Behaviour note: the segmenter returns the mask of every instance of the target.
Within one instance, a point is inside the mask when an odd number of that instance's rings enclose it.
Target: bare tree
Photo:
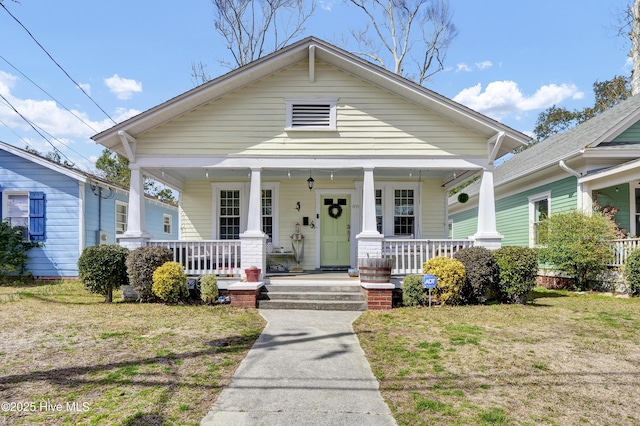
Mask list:
[[[369,18],[369,25],[361,31],[351,30],[362,51],[353,52],[368,58],[388,70],[411,79],[421,85],[435,74],[444,68],[444,61],[450,43],[457,35],[457,30],[451,19],[451,14],[448,0],[348,0],[359,9]],[[386,63],[381,51],[389,53],[393,59],[393,66]],[[407,54],[413,63],[413,67],[407,66]]]
[[[618,31],[618,35],[628,37],[631,43],[629,55],[632,61],[631,82],[631,91],[632,95],[640,94],[640,0],[629,0],[628,5],[619,17],[617,27]]]
[[[295,37],[304,31],[304,24],[315,11],[315,2],[306,2],[302,0],[212,0],[216,12],[215,29],[226,39],[227,47],[233,56],[235,64],[222,63],[230,68],[241,67],[267,54],[277,50],[285,46]]]

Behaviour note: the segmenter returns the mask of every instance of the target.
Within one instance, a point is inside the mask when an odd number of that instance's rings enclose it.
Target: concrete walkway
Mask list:
[[[230,384],[222,391],[213,407],[200,425],[369,425],[397,425],[389,409],[379,393],[378,384],[350,325],[362,312],[283,310],[260,310],[261,314],[269,323],[235,373]]]

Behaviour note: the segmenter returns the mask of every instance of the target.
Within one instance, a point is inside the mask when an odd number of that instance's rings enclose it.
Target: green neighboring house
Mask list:
[[[637,243],[632,239],[640,234],[640,96],[634,96],[565,133],[555,135],[514,156],[494,169],[495,208],[497,231],[503,236],[502,246],[512,245],[532,247],[536,245],[536,226],[545,216],[575,210],[591,212],[596,201],[600,206],[612,206],[619,210],[614,218],[630,238],[619,247],[628,248]],[[467,202],[461,204],[457,195],[449,199],[449,224],[452,238],[464,238],[475,234],[478,214],[478,196],[481,185],[477,182],[462,190],[470,196]],[[627,250],[621,250],[617,263],[622,263]]]

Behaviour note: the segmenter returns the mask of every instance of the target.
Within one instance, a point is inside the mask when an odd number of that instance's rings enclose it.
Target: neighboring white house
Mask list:
[[[195,88],[92,137],[98,143],[129,158],[132,172],[128,229],[123,238],[130,246],[147,244],[150,237],[145,224],[142,198],[143,174],[180,191],[180,240],[186,244],[180,252],[187,269],[239,273],[248,266],[266,267],[281,246],[284,253],[277,262],[292,265],[287,251],[305,252],[299,266],[306,270],[356,267],[358,257],[378,257],[400,246],[403,254],[411,247],[448,247],[447,192],[472,172],[482,175],[481,212],[474,237],[475,243],[495,247],[501,243],[495,224],[493,186],[493,160],[528,142],[529,137],[481,114],[321,40],[309,37]],[[396,263],[396,270],[406,272],[422,267],[414,261],[409,268]],[[188,245],[200,241],[210,245]]]

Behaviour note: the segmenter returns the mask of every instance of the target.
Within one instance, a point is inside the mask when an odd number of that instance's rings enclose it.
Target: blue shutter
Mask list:
[[[46,213],[45,209],[46,203],[45,194],[42,192],[30,192],[29,197],[30,202],[29,209],[30,220],[29,227],[30,240],[35,241],[45,241],[46,235]]]

